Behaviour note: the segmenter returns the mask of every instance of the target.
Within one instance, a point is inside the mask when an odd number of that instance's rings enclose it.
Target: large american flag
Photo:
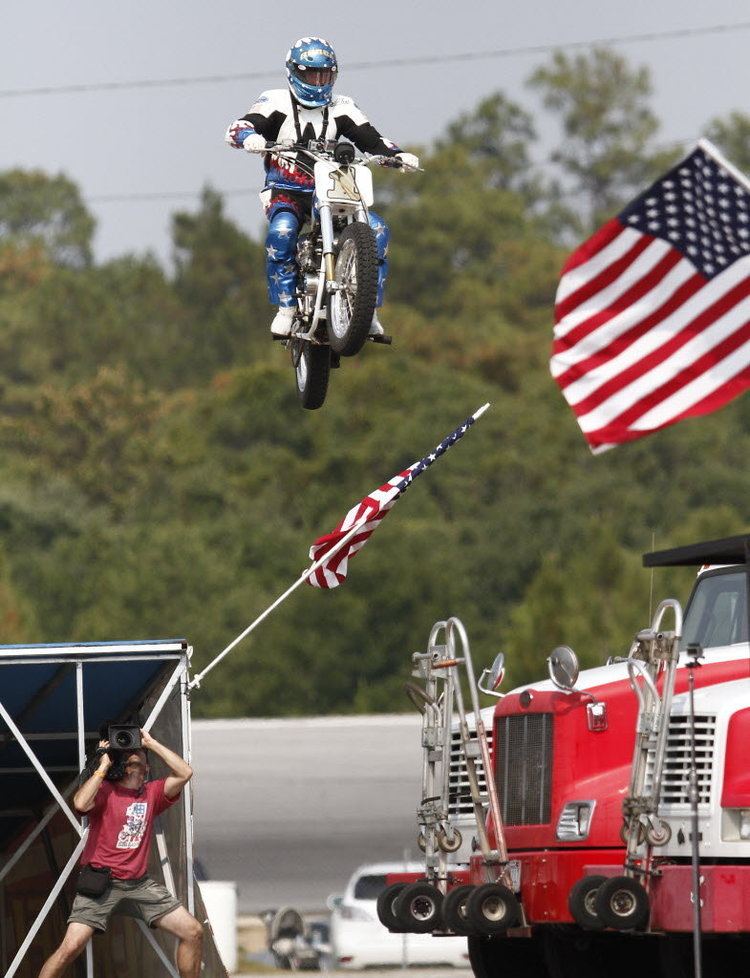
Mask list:
[[[619,443],[634,440],[687,417],[703,415],[722,406],[750,386],[750,182],[706,140],[700,140],[695,149],[574,252],[565,265],[556,296],[554,341],[550,368],[592,449],[599,452]]]
[[[361,549],[400,496],[417,477],[458,441],[490,405],[486,404],[445,438],[427,455],[396,475],[351,508],[342,521],[329,533],[318,538],[310,548],[309,557],[317,564],[311,572],[307,580],[312,586],[326,589],[335,588],[346,579],[349,559]],[[353,530],[351,538],[327,560],[321,559],[330,552]]]

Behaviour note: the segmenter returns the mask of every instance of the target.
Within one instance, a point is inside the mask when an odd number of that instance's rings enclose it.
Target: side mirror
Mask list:
[[[572,691],[578,678],[580,668],[576,653],[568,646],[557,646],[547,660],[550,679],[557,688],[568,692]]]
[[[338,909],[341,905],[343,901],[343,895],[338,895],[332,894],[327,897],[326,901],[326,905],[328,909],[332,912]]]
[[[498,697],[503,696],[497,691],[503,682],[505,670],[504,661],[504,655],[501,651],[495,658],[491,667],[483,671],[477,684],[479,689],[488,694]]]

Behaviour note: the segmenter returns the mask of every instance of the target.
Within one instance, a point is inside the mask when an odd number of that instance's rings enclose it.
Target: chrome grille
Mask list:
[[[473,817],[474,813],[465,761],[461,747],[460,733],[457,729],[452,731],[451,743],[449,783],[449,799],[448,810],[451,817]],[[476,761],[477,776],[481,794],[485,799],[487,794],[486,777],[483,762],[479,757]],[[491,753],[493,736],[490,724],[486,724],[485,729],[489,748]],[[472,742],[476,742],[476,730],[470,730],[470,738]],[[469,720],[473,719],[470,715]]]
[[[552,734],[552,715],[543,713],[503,717],[498,720],[496,727],[496,776],[503,817],[506,825],[544,824],[550,822],[551,810]]]
[[[689,779],[691,763],[690,730],[690,721],[687,715],[672,715],[670,719],[662,782],[660,801],[661,806],[688,806],[690,802],[689,795]],[[700,804],[710,803],[716,721],[716,715],[700,714],[695,716],[695,746],[699,799]],[[648,759],[646,775],[646,793],[650,792],[653,779],[653,758]]]

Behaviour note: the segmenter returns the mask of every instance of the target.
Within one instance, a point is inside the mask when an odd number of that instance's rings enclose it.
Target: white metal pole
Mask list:
[[[80,824],[62,796],[29,746],[25,738],[4,706],[0,701],[0,715],[6,723],[22,748],[68,819],[80,837],[83,831]]]
[[[162,963],[172,978],[180,978],[180,976],[175,968],[156,939],[152,931],[143,920],[138,920],[137,922],[147,940],[151,945]]]
[[[362,524],[355,524],[335,546],[303,572],[299,579],[278,598],[219,654],[215,659],[210,662],[202,672],[195,676],[189,685],[189,689],[198,688],[203,678],[238,644],[248,635],[277,607],[288,597],[323,564],[342,549],[362,528]],[[476,421],[486,412],[490,405],[489,401],[474,412],[463,428],[464,433],[468,425],[469,420]],[[396,492],[393,497],[393,502],[401,494]],[[433,455],[429,464],[435,460]],[[451,434],[458,434],[458,430]]]
[[[157,820],[157,826],[155,835],[160,864],[164,878],[164,883],[167,889],[174,898],[178,896],[165,838],[164,830],[159,816]]]
[[[157,700],[143,726],[148,733],[159,716],[167,700],[171,694],[175,686],[185,671],[185,663],[181,660],[174,670]]]
[[[0,869],[0,882],[7,876],[10,871],[42,832],[46,826],[57,813],[58,805],[55,803],[49,806],[42,818],[35,828],[30,832],[8,860]],[[77,785],[77,778],[69,784],[65,790],[65,796],[69,795]]]
[[[210,671],[235,647],[247,636],[322,565],[340,550],[363,528],[358,524],[351,528],[343,538],[330,550],[326,554],[304,571],[300,577],[238,636],[190,682],[188,689],[199,688],[201,682]]]
[[[188,781],[183,791],[184,821],[185,830],[187,906],[190,913],[195,914],[195,895],[193,839],[193,810],[192,783]],[[183,748],[188,764],[192,761],[191,725],[188,678],[186,662],[184,674],[180,682],[181,715],[183,739]]]
[[[78,749],[79,771],[83,770],[86,761],[85,752],[85,725],[83,691],[83,665],[81,661],[76,661],[76,693]],[[85,951],[85,960],[86,978],[93,978],[93,951],[92,942],[88,941]],[[84,815],[81,819],[82,827],[85,831],[88,825],[88,818]]]
[[[41,927],[64,884],[74,868],[85,845],[86,839],[85,833],[78,843],[62,872],[52,889],[14,958],[3,978],[13,978],[35,936]]]

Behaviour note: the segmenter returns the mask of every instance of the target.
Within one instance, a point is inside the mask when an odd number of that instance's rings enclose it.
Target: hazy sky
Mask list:
[[[535,110],[535,97],[523,87],[530,72],[550,55],[536,52],[458,62],[346,70],[356,62],[572,43],[609,37],[749,23],[750,5],[736,0],[689,5],[680,0],[609,2],[605,0],[487,0],[384,0],[305,4],[216,0],[129,0],[125,2],[78,0],[4,0],[0,48],[0,169],[18,167],[63,171],[79,184],[97,219],[96,253],[100,258],[150,249],[166,260],[170,256],[169,223],[173,210],[194,208],[199,189],[207,183],[222,191],[245,191],[227,195],[227,208],[244,228],[258,230],[261,219],[258,199],[247,191],[262,184],[260,160],[229,149],[222,140],[227,123],[247,110],[259,90],[285,85],[284,56],[292,40],[309,33],[322,34],[335,43],[341,68],[337,90],[355,97],[382,132],[402,144],[427,142],[458,114],[498,87]],[[633,41],[617,47],[631,62],[651,66],[655,90],[654,106],[664,123],[663,140],[698,138],[707,119],[738,109],[747,110],[750,87],[749,28],[673,39]],[[263,78],[148,88],[8,96],[10,90],[141,80],[251,73],[265,73]],[[148,194],[155,199],[106,202],[101,197]],[[155,196],[185,192],[185,199]]]

